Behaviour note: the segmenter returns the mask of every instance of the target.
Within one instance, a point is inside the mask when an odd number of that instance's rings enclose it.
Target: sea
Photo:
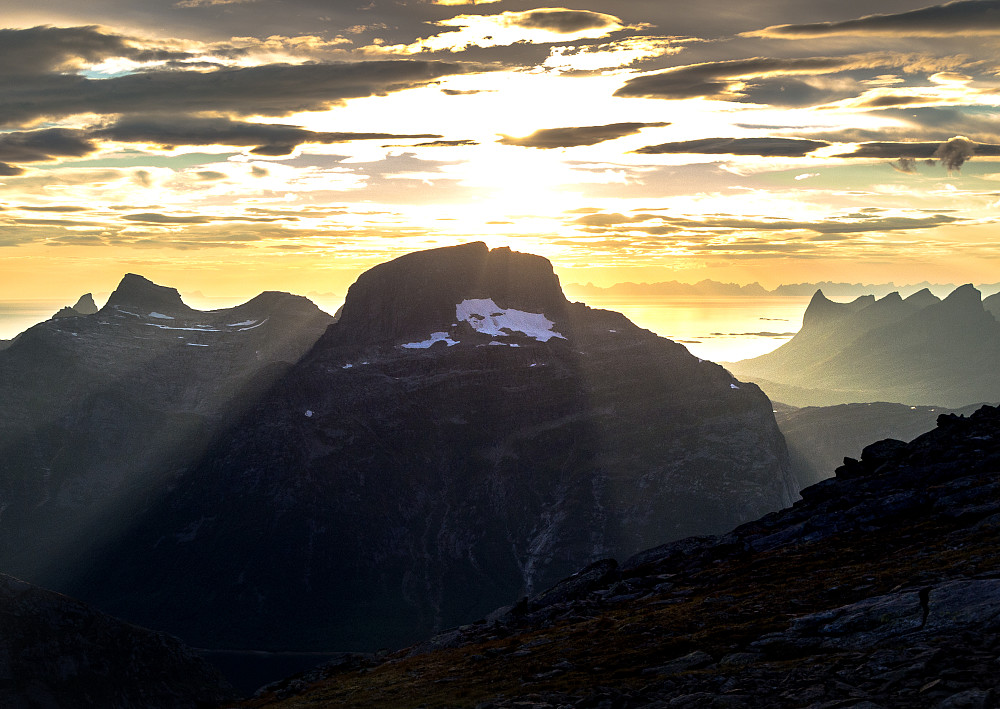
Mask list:
[[[718,362],[731,362],[757,356],[773,350],[791,338],[801,327],[802,317],[810,298],[806,296],[587,296],[585,302],[592,307],[614,310],[624,314],[637,325],[682,344],[696,357]],[[67,303],[60,301],[28,300],[0,301],[0,339],[11,339],[20,332],[49,317]],[[192,307],[209,308],[229,307],[238,303],[238,299],[226,298],[213,303],[191,301]],[[335,299],[317,299],[318,306],[333,314],[341,302]]]

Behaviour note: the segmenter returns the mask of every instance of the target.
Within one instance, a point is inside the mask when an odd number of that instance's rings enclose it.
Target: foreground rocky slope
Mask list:
[[[716,537],[695,537],[642,552],[620,565],[611,560],[599,562],[524,602],[385,658],[357,656],[266,688],[242,707],[597,707],[865,707],[995,707],[1000,699],[1000,558],[996,553],[1000,520],[1000,408],[985,407],[967,418],[943,414],[935,429],[907,444],[889,439],[867,446],[859,460],[846,460],[833,478],[806,489],[796,505]]]
[[[317,340],[332,319],[303,297],[267,292],[243,305],[223,310],[202,313],[185,305],[177,292],[132,274],[126,275],[101,311],[83,315],[93,301],[85,297],[66,313],[24,331],[0,356],[0,569],[44,586],[80,595],[79,579],[103,543],[121,534],[174,483],[175,478],[202,454],[208,443]]]
[[[77,601],[0,574],[0,706],[14,708],[77,709],[81,707],[104,707],[120,709],[193,709],[233,698],[234,694],[215,670],[175,638],[128,624],[103,614]]]
[[[769,401],[756,386],[740,383],[719,366],[691,356],[683,347],[638,328],[619,314],[568,303],[547,260],[476,243],[412,254],[369,270],[350,289],[340,319],[242,422],[140,524],[125,543],[109,549],[93,575],[88,597],[124,617],[168,630],[202,646],[242,649],[355,650],[397,645],[467,620],[546,586],[591,561],[615,554],[621,558],[668,539],[720,531],[790,503],[796,493]]]
[[[878,300],[866,295],[850,303],[833,303],[818,291],[805,312],[801,330],[789,341],[771,353],[728,365],[733,372],[758,383],[774,400],[795,406],[822,406],[846,403],[886,401],[916,405],[957,407],[986,402],[996,403],[1000,398],[1000,324],[984,307],[980,292],[969,284],[958,288],[941,301],[926,289],[902,300],[896,292]]]

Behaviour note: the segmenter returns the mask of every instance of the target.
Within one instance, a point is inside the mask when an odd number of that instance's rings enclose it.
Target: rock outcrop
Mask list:
[[[757,387],[739,382],[718,365],[692,357],[682,346],[638,328],[621,315],[566,301],[548,260],[476,243],[412,254],[373,268],[351,287],[340,318],[237,427],[207,455],[97,568],[90,596],[124,617],[169,630],[203,646],[284,649],[359,650],[398,644],[467,620],[551,584],[581,565],[611,555],[623,557],[665,540],[722,530],[790,503],[796,492],[770,403]]]
[[[890,438],[908,441],[930,429],[941,414],[953,413],[968,414],[980,407],[976,405],[957,409],[877,402],[873,403],[842,404],[834,406],[797,408],[784,406],[776,406],[775,418],[787,444],[792,471],[800,488],[807,487],[833,475],[833,471],[845,457],[858,457],[864,447],[872,441]]]
[[[788,342],[769,354],[730,364],[730,371],[759,383],[774,400],[795,406],[822,406],[848,403],[885,401],[913,405],[957,407],[1000,400],[1000,372],[994,364],[1000,360],[1000,324],[985,308],[978,289],[964,284],[941,301],[925,289],[904,300],[894,293],[876,301],[870,295],[845,304],[832,303],[818,290],[805,314],[801,330]]]
[[[936,428],[907,443],[889,439],[866,446],[859,460],[847,459],[834,477],[802,491],[802,501],[723,535],[691,538],[644,551],[621,564],[602,560],[530,599],[386,657],[368,658],[363,668],[331,665],[263,691],[252,707],[365,705],[370,702],[405,707],[435,704],[481,708],[546,707],[993,707],[1000,699],[996,659],[1000,650],[1000,560],[995,552],[1000,523],[1000,408],[984,407],[969,417],[941,415]]]

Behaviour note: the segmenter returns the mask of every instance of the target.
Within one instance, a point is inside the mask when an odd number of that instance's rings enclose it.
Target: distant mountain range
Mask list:
[[[802,328],[789,342],[763,356],[728,364],[730,370],[761,385],[772,399],[796,406],[819,406],[845,403],[886,401],[915,405],[959,407],[975,403],[1000,401],[1000,325],[993,313],[997,306],[996,296],[983,301],[980,292],[970,284],[959,287],[942,300],[925,289],[902,299],[897,292],[878,299],[868,294],[849,303],[834,303],[817,290],[804,315]]]
[[[607,287],[601,287],[590,284],[567,284],[564,289],[570,296],[582,298],[600,296],[628,297],[671,296],[809,296],[820,290],[830,297],[857,297],[868,295],[880,298],[895,292],[905,298],[925,289],[942,297],[956,289],[955,284],[933,284],[926,282],[911,285],[846,283],[828,281],[782,285],[770,290],[755,282],[745,286],[706,279],[693,284],[674,281],[650,283],[620,283]],[[980,292],[991,294],[1000,293],[1000,283],[979,285]]]
[[[350,289],[340,319],[190,466],[175,465],[166,483],[148,495],[134,526],[95,553],[69,590],[118,615],[175,633],[198,646],[238,649],[373,649],[414,640],[535,592],[594,559],[627,555],[669,539],[720,531],[791,503],[797,492],[770,403],[756,386],[740,382],[719,366],[692,356],[683,347],[639,328],[619,314],[567,302],[548,260],[476,243],[412,254],[366,271]],[[131,313],[115,319],[149,331],[166,322],[121,303]],[[217,327],[227,339],[254,325],[227,315]],[[155,384],[145,379],[132,384],[137,393]],[[44,471],[34,469],[35,485],[42,486]]]

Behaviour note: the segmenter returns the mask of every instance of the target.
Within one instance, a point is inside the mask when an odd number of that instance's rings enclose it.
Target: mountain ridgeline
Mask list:
[[[185,306],[176,290],[156,285],[141,276],[128,274],[101,310],[85,314],[88,299],[81,299],[69,316],[64,312],[21,333],[0,356],[0,570],[57,590],[73,590],[75,578],[86,571],[100,545],[127,531],[224,430],[314,343],[333,319],[303,297],[267,292],[238,307],[204,313]]]
[[[735,373],[759,383],[773,399],[795,406],[819,406],[859,402],[896,402],[914,405],[959,407],[982,402],[1000,401],[1000,324],[991,312],[997,309],[996,296],[982,300],[980,292],[971,285],[963,285],[941,300],[925,289],[902,299],[896,292],[877,300],[872,296],[862,296],[849,303],[834,303],[817,290],[804,315],[802,329],[789,341],[771,353],[727,365]]]
[[[202,647],[345,650],[393,646],[471,619],[544,587],[594,559],[626,555],[671,539],[722,530],[789,504],[797,492],[768,398],[756,386],[739,382],[720,366],[691,356],[683,347],[635,326],[622,315],[566,301],[548,260],[474,243],[406,255],[365,272],[350,289],[338,322],[192,467],[176,478],[128,535],[109,545],[73,590],[118,615],[173,632]]]

